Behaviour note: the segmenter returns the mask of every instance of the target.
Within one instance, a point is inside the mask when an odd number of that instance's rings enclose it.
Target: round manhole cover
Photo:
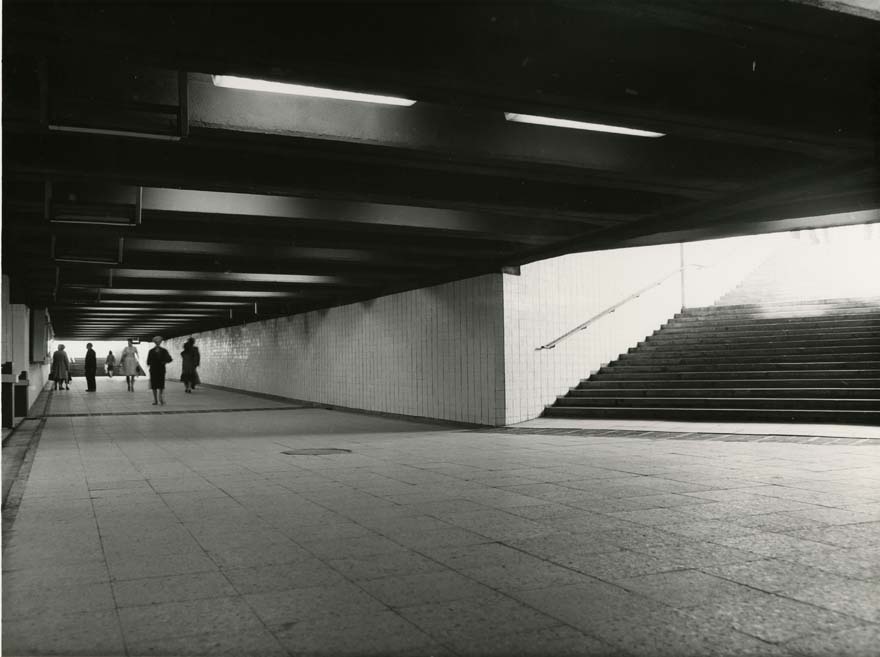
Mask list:
[[[300,449],[296,449],[284,451],[281,454],[290,455],[327,455],[347,453],[351,453],[351,450],[334,448],[304,448]]]

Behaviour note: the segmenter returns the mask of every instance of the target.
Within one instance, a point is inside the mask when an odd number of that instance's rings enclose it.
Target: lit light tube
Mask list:
[[[212,75],[214,85],[227,88],[315,97],[400,106],[411,106],[417,101],[404,98],[330,89],[233,76],[223,75]]]
[[[510,121],[584,130],[654,138],[665,136],[665,133],[656,132],[603,124],[592,123],[563,119],[524,114],[505,112],[505,118]]]

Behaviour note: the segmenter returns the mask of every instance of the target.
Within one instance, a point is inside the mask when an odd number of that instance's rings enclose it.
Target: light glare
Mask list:
[[[575,129],[654,138],[665,136],[665,133],[655,132],[604,124],[592,123],[563,119],[524,114],[505,112],[505,118],[510,121]]]
[[[225,75],[212,75],[213,83],[217,86],[236,89],[305,96],[400,106],[410,106],[415,104],[415,100],[397,97],[370,94],[278,82]]]

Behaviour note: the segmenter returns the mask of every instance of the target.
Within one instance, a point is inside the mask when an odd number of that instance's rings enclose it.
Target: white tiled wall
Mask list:
[[[680,282],[677,275],[550,350],[537,349],[605,309],[679,267],[679,248],[676,244],[570,255],[522,266],[520,276],[505,275],[503,279],[505,334],[506,423],[510,424],[537,417],[545,407],[604,363],[609,362],[657,328],[680,309]]]
[[[2,362],[13,361],[12,374],[16,379],[23,370],[28,372],[28,402],[32,406],[48,379],[49,365],[44,362],[30,363],[30,342],[31,338],[30,321],[31,308],[23,304],[12,304],[10,297],[10,281],[8,275],[2,275],[2,305],[0,305],[0,319],[2,319]]]
[[[790,239],[788,232],[779,234],[750,236],[693,242],[684,245],[685,262],[689,264],[706,264],[707,268],[688,268],[685,272],[686,295],[685,302],[686,307],[698,307],[712,305],[723,295],[735,288],[741,281]]]
[[[494,274],[393,295],[346,306],[230,327],[195,335],[202,357],[200,375],[204,382],[257,392],[359,409],[482,424],[504,423],[504,385],[501,274]],[[167,341],[174,360],[169,369],[169,378],[179,376],[180,351],[186,336]]]

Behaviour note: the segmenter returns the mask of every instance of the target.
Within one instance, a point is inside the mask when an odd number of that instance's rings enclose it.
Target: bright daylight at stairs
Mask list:
[[[742,421],[880,424],[880,231],[875,224],[794,232],[748,276],[712,306],[686,308],[643,341],[575,387],[545,410],[545,418],[622,418],[633,419]]]

